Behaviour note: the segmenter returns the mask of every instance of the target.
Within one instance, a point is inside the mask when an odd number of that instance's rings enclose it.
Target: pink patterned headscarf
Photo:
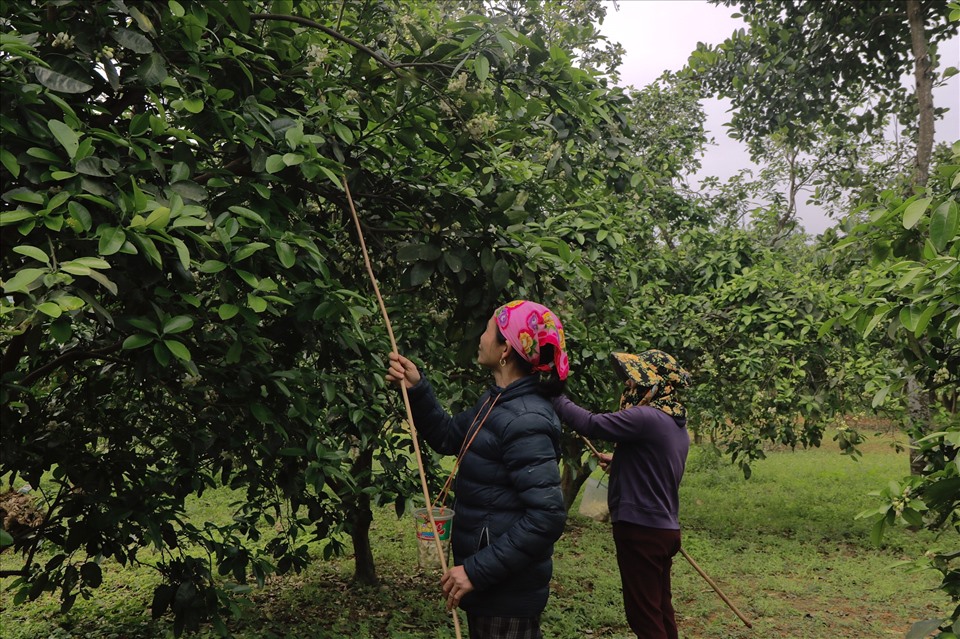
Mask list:
[[[545,372],[555,368],[560,380],[565,380],[569,372],[569,362],[565,347],[564,331],[559,318],[543,305],[525,300],[514,300],[500,307],[494,313],[498,328],[507,341],[521,356],[525,360],[531,364],[535,372]],[[540,362],[541,347],[548,344],[554,345],[553,362]]]

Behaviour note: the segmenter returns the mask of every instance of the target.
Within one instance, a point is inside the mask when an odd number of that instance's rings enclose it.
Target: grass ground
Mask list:
[[[682,638],[731,638],[838,639],[866,637],[903,637],[913,621],[947,614],[949,603],[937,589],[936,574],[907,573],[891,564],[923,552],[932,536],[894,529],[879,549],[869,542],[869,525],[853,516],[874,504],[867,493],[906,473],[907,456],[890,448],[891,436],[879,433],[868,441],[859,462],[840,456],[827,437],[823,449],[804,451],[773,451],[755,466],[751,480],[744,480],[737,470],[697,449],[692,452],[682,491],[683,546],[755,626],[748,630],[685,560],[678,556],[674,568],[674,596]],[[454,638],[452,619],[441,607],[437,573],[419,571],[411,517],[398,520],[390,508],[375,513],[372,535],[381,586],[372,589],[351,586],[352,558],[315,562],[302,574],[270,578],[264,588],[252,591],[243,604],[243,616],[230,625],[239,638],[315,639]],[[543,618],[544,635],[554,639],[623,638],[632,636],[625,622],[609,525],[573,515],[557,548],[551,598]],[[103,586],[92,601],[80,600],[68,614],[60,617],[56,598],[48,596],[14,607],[9,592],[0,591],[0,639],[95,637],[134,639],[172,636],[169,621],[151,622],[148,608],[155,577],[149,570],[107,566]],[[192,516],[198,520],[228,516],[228,495],[212,492],[192,504]],[[0,567],[12,567],[11,557],[0,555]]]

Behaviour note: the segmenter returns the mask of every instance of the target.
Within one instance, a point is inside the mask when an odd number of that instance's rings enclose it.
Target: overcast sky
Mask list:
[[[607,2],[607,16],[600,30],[609,39],[620,42],[627,51],[620,71],[623,84],[640,88],[655,80],[665,70],[680,70],[698,43],[719,44],[735,30],[745,26],[742,20],[730,17],[736,9],[709,4],[704,0],[618,0],[616,11],[612,1]],[[703,161],[702,175],[715,175],[725,179],[743,168],[753,166],[745,149],[737,142],[727,137],[723,124],[729,120],[728,101],[708,100],[704,102],[707,118],[705,126],[717,145],[709,147]],[[939,89],[934,96],[935,105],[954,109],[936,124],[936,140],[951,142],[960,139],[960,76],[954,76],[946,86]],[[799,214],[804,227],[810,234],[817,234],[834,223],[818,211],[801,203]],[[960,68],[960,39],[955,38],[942,50],[943,68],[952,66]]]

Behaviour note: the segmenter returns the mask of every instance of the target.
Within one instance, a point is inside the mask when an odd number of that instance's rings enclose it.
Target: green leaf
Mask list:
[[[188,271],[191,266],[189,249],[183,241],[178,238],[172,238],[173,244],[177,252],[180,263],[184,270]]]
[[[831,331],[838,318],[836,317],[832,317],[822,323],[817,333],[818,339],[821,338],[829,332]]]
[[[427,262],[418,262],[413,265],[409,271],[409,286],[418,287],[425,283],[432,274],[434,270],[433,265]]]
[[[92,217],[88,209],[83,205],[78,202],[72,201],[68,204],[68,209],[70,217],[77,222],[84,231],[89,231],[92,227],[93,222]]]
[[[96,563],[91,561],[83,564],[79,570],[82,581],[91,588],[98,588],[102,583],[102,572],[100,566]]]
[[[79,310],[85,306],[83,299],[75,296],[65,295],[57,298],[55,301],[63,311],[68,311]]]
[[[202,98],[194,96],[192,96],[182,100],[182,102],[184,109],[193,114],[197,114],[203,111],[204,107],[204,102]]]
[[[489,61],[483,53],[479,53],[475,58],[474,69],[476,76],[481,83],[485,82],[489,74],[490,68]]]
[[[130,29],[124,28],[117,28],[112,34],[115,40],[123,47],[139,54],[148,54],[154,52],[154,47],[151,41],[142,34]]]
[[[275,246],[278,257],[282,265],[286,268],[290,268],[296,264],[296,256],[295,249],[285,242],[277,241]]]
[[[44,196],[24,187],[19,187],[6,192],[4,195],[4,200],[10,200],[32,204],[43,205],[44,203]]]
[[[55,92],[74,94],[84,93],[93,89],[93,84],[87,81],[74,78],[52,70],[38,66],[34,66],[33,71],[35,76],[40,83],[47,88]]]
[[[272,154],[266,160],[265,166],[267,173],[274,174],[282,170],[287,167],[282,155],[276,154]]]
[[[65,344],[71,339],[73,331],[69,318],[62,316],[60,318],[50,323],[49,330],[51,335],[58,344]]]
[[[150,86],[157,85],[167,78],[168,74],[164,59],[160,54],[154,52],[147,56],[138,68],[137,73],[145,86]]]
[[[155,324],[149,319],[142,317],[132,317],[127,320],[132,326],[148,332],[156,336],[159,336],[159,332]]]
[[[131,350],[143,347],[144,346],[153,342],[153,338],[147,335],[140,333],[139,333],[128,336],[123,342],[122,347],[125,350]]]
[[[907,330],[912,332],[916,330],[921,315],[920,311],[912,306],[906,306],[901,309],[899,315],[900,322]]]
[[[162,268],[162,258],[155,244],[151,238],[144,235],[134,235],[133,237],[142,248],[145,256],[152,264],[158,268]]]
[[[913,202],[907,206],[904,212],[903,225],[904,229],[910,229],[914,227],[926,211],[933,198],[923,198]]]
[[[235,316],[239,313],[240,309],[238,306],[232,304],[224,303],[219,306],[218,313],[219,317],[223,320],[228,320]]]
[[[227,5],[228,11],[230,16],[236,24],[239,30],[244,33],[248,33],[250,26],[250,15],[245,5],[241,2],[229,2]]]
[[[100,237],[98,247],[98,253],[105,256],[112,255],[118,252],[124,245],[126,241],[126,235],[122,228],[116,227],[101,227]]]
[[[402,262],[434,261],[440,258],[442,254],[440,247],[427,243],[416,243],[414,244],[407,244],[400,247],[397,251],[397,259]]]
[[[169,221],[171,213],[171,208],[164,206],[160,206],[153,210],[148,216],[145,221],[145,226],[155,230],[161,230],[165,228]]]
[[[153,343],[153,353],[155,358],[160,365],[166,367],[170,362],[170,351],[160,341]]]
[[[164,345],[168,348],[173,355],[179,359],[185,361],[191,361],[191,354],[187,346],[176,340],[163,340]]]
[[[338,121],[334,121],[333,124],[334,130],[338,137],[347,144],[352,144],[354,140],[353,133],[349,127]]]
[[[267,226],[266,222],[260,215],[248,208],[240,206],[230,206],[228,210],[243,218],[253,221],[263,226]]]
[[[268,305],[266,300],[260,297],[256,296],[252,294],[247,294],[247,304],[250,309],[257,313],[260,313],[266,310]]]
[[[99,257],[85,256],[87,257],[80,257],[61,264],[61,268],[67,265],[77,265],[93,269],[108,269],[112,267],[107,261]]]
[[[48,272],[47,269],[31,268],[26,268],[19,271],[11,278],[3,283],[3,289],[4,293],[10,293],[26,291],[29,285]]]
[[[234,256],[233,262],[237,263],[245,259],[255,253],[269,246],[269,245],[263,242],[251,242],[238,250]]]
[[[64,148],[72,160],[75,156],[79,147],[79,136],[73,129],[61,121],[57,120],[49,120],[47,125],[51,132],[57,140]]]
[[[199,265],[197,268],[200,272],[207,274],[214,274],[223,271],[227,266],[224,262],[217,260],[207,260]]]
[[[163,334],[176,334],[190,329],[194,324],[193,318],[183,315],[168,318],[164,323],[162,328]]]
[[[140,29],[145,32],[155,34],[155,29],[151,20],[138,9],[130,5],[127,9],[131,17],[133,17]]]
[[[118,291],[117,285],[105,275],[96,270],[92,270],[86,275],[96,281],[113,294],[116,295]]]
[[[884,531],[886,524],[885,518],[880,518],[871,529],[870,534],[871,542],[875,545],[879,545],[882,541]]]
[[[62,310],[60,306],[53,302],[45,302],[36,306],[37,310],[55,319],[61,316]]]
[[[13,537],[4,529],[0,528],[0,548],[9,546],[13,545],[14,541]]]
[[[5,149],[0,149],[0,162],[13,176],[15,178],[19,177],[20,173],[20,166],[14,154]]]
[[[883,401],[887,398],[887,394],[891,391],[889,386],[885,386],[877,391],[872,400],[870,404],[872,408],[876,408],[879,406],[883,405]]]
[[[506,261],[502,260],[497,260],[492,270],[491,277],[494,290],[497,291],[503,290],[509,282],[509,267]]]
[[[12,250],[16,253],[29,257],[49,265],[50,260],[49,256],[42,250],[36,247],[28,245],[22,245],[18,246],[14,246]]]
[[[0,212],[0,227],[14,224],[37,217],[33,212],[23,209],[17,209],[13,211],[6,211]]]
[[[958,215],[958,208],[955,200],[948,200],[943,202],[937,207],[932,215],[929,229],[931,241],[938,252],[942,252],[950,241],[954,240],[958,233],[958,225],[960,225],[960,215]]]
[[[31,147],[26,152],[29,156],[52,163],[56,163],[60,161],[60,158],[53,152],[45,148]]]
[[[913,332],[914,332],[915,337],[919,338],[924,333],[932,318],[939,310],[939,304],[935,302],[926,307],[919,316]]]

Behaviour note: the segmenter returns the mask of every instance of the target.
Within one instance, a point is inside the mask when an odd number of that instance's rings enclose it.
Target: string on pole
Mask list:
[[[437,530],[423,462],[406,385],[402,380],[399,384],[405,407],[408,425],[410,430],[423,494],[425,501],[428,520],[434,532],[433,537],[443,573],[447,570],[446,556]],[[358,215],[350,191],[346,176],[342,175],[342,182],[349,206],[356,228],[364,260],[387,330],[393,354],[399,354],[391,323],[370,261]],[[456,608],[451,611],[457,639],[461,639],[460,623]]]

